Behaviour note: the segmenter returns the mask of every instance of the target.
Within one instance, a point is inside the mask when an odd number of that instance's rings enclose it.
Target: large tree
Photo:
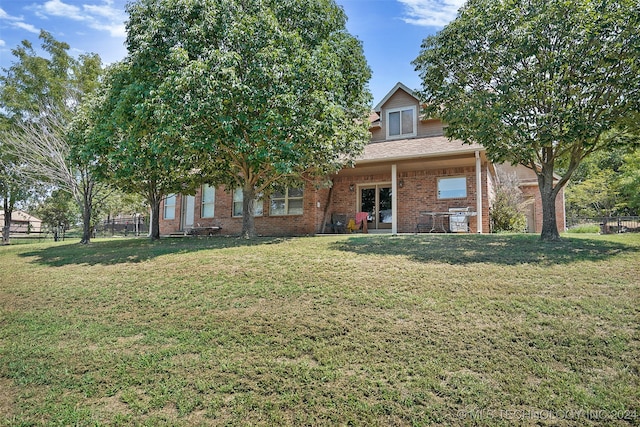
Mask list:
[[[174,0],[141,0],[129,6],[130,17],[127,42],[131,58],[139,61],[158,77],[142,98],[153,104],[164,137],[179,141],[182,153],[197,162],[200,175],[211,184],[224,184],[227,189],[243,188],[243,237],[250,238],[256,235],[253,218],[255,197],[289,185],[299,185],[303,178],[312,179],[334,172],[359,153],[368,139],[367,120],[371,95],[367,88],[370,71],[363,54],[361,43],[345,30],[345,12],[331,0],[267,0],[257,1],[223,0],[183,1]]]
[[[582,160],[595,151],[607,148],[615,139],[603,138],[604,133],[617,126],[625,126],[622,119],[640,108],[640,9],[637,0],[471,0],[460,11],[458,17],[439,33],[424,40],[421,53],[414,62],[421,76],[427,113],[439,115],[447,124],[447,136],[469,143],[476,142],[485,146],[491,159],[499,162],[508,161],[529,167],[537,174],[543,209],[542,240],[559,240],[555,211],[556,197]]]
[[[142,195],[151,209],[150,238],[155,241],[160,238],[159,218],[161,202],[168,194],[193,190],[198,176],[195,172],[196,163],[187,150],[185,137],[167,128],[168,120],[160,116],[162,112],[155,92],[163,80],[162,59],[156,63],[131,53],[125,60],[112,66],[107,70],[103,85],[91,99],[82,105],[81,110],[73,122],[71,136],[76,149],[74,153],[85,162],[92,165],[92,171],[100,181],[106,182],[124,192]]]
[[[41,31],[42,49],[48,56],[41,56],[27,40],[12,51],[16,60],[0,79],[0,103],[2,110],[0,119],[4,123],[1,132],[3,154],[14,159],[22,174],[17,178],[24,188],[28,182],[42,182],[71,193],[83,214],[83,232],[82,243],[89,243],[91,235],[91,213],[94,198],[101,192],[102,186],[96,182],[88,165],[72,154],[67,128],[83,96],[96,90],[102,70],[100,58],[96,55],[83,55],[75,59],[68,52],[70,46],[53,38],[49,33]]]

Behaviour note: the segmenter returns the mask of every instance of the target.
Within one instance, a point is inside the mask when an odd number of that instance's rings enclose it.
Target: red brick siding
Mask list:
[[[535,225],[535,233],[541,233],[542,229],[542,221],[543,217],[542,204],[540,193],[538,186],[527,186],[521,188],[525,197],[529,197],[534,199]],[[556,198],[556,221],[559,232],[564,232],[566,228],[565,217],[564,192],[564,188],[561,189]]]
[[[309,185],[305,188],[303,202],[303,215],[269,216],[269,202],[268,198],[263,201],[264,216],[255,218],[256,232],[261,235],[277,236],[282,235],[304,235],[316,233],[316,224],[322,222],[319,218],[323,203],[319,196],[324,190],[316,190],[315,186]],[[194,225],[199,226],[222,226],[222,234],[229,235],[241,234],[242,226],[242,217],[232,217],[232,209],[233,201],[232,194],[224,191],[224,187],[217,187],[215,194],[214,218],[201,218],[201,209],[202,197],[200,188],[195,194],[195,212]],[[177,195],[175,220],[164,220],[161,216],[160,233],[164,235],[185,231],[181,229],[182,195]],[[163,215],[164,203],[161,203],[161,215]],[[317,209],[317,203],[321,201],[321,209]]]
[[[449,208],[464,207],[470,207],[472,211],[476,211],[476,174],[475,167],[459,167],[461,168],[427,169],[418,171],[398,172],[398,181],[403,180],[403,187],[398,189],[398,232],[403,233],[415,232],[417,223],[425,222],[425,217],[420,215],[420,211],[431,211],[446,212]],[[333,181],[332,212],[346,214],[350,217],[354,217],[359,208],[357,204],[358,198],[358,186],[369,185],[391,182],[391,167],[389,164],[389,174],[383,174],[342,177],[336,176]],[[458,199],[437,199],[437,179],[441,177],[457,177],[464,175],[467,179],[467,197]],[[485,164],[483,168],[483,232],[489,232],[489,205],[487,197],[487,169]],[[470,232],[477,232],[477,217],[470,217]],[[348,190],[352,184],[355,191]]]

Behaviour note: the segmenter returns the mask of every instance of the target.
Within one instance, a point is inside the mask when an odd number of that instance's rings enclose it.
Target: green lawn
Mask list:
[[[153,244],[145,239],[97,240],[88,247],[64,241],[0,247],[0,425],[537,425],[640,425],[639,335],[640,235],[568,235],[558,244],[540,243],[538,236],[508,235],[331,236],[310,238],[262,239],[249,243],[233,238],[167,239]]]

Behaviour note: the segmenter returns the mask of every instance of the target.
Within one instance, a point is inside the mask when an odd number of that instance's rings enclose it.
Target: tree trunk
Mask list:
[[[83,224],[83,233],[82,238],[80,244],[89,244],[91,239],[91,223],[92,203],[90,198],[86,193],[83,198],[82,210]]]
[[[150,200],[151,209],[150,230],[150,236],[149,236],[151,240],[160,240],[159,216],[160,210],[160,204],[163,197],[155,197],[154,200]]]
[[[253,239],[257,236],[255,228],[255,190],[252,184],[246,183],[243,189],[243,223],[241,237],[245,239]]]
[[[2,230],[2,245],[6,245],[10,244],[10,230],[12,211],[13,209],[9,202],[7,197],[4,197],[4,207],[3,205],[4,212],[4,218]]]
[[[554,187],[554,183],[553,168],[543,164],[541,172],[538,173],[538,178],[539,188],[541,196],[543,216],[541,236],[541,241],[556,241],[560,240],[560,236],[557,225],[556,216],[556,199],[559,188]]]

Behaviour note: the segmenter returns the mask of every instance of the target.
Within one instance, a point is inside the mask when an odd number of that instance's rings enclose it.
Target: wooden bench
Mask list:
[[[188,230],[187,234],[193,236],[212,236],[219,233],[222,229],[222,226],[210,226],[208,227],[194,227]]]

